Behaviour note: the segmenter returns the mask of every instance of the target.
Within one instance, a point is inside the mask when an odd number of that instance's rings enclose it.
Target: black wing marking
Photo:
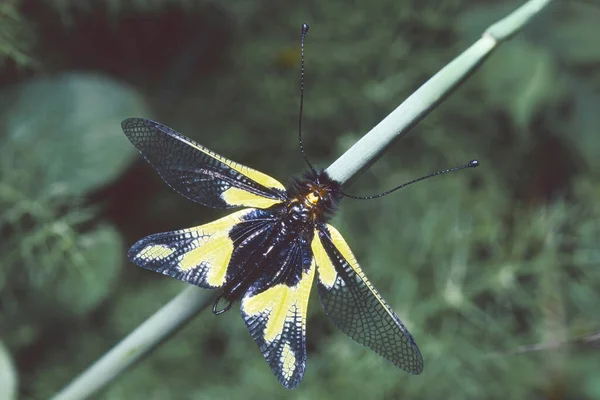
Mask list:
[[[360,268],[347,244],[339,232],[332,225],[324,224],[316,230],[312,244],[312,248],[319,273],[319,293],[322,304],[327,314],[342,331],[359,343],[368,347],[400,368],[412,374],[420,374],[423,369],[423,358],[412,336],[402,322],[368,280]]]
[[[176,191],[192,201],[208,206],[219,208],[228,208],[238,206],[266,208],[283,201],[287,198],[284,186],[272,177],[229,160],[214,153],[192,140],[161,124],[148,119],[130,118],[122,121],[122,129],[130,141],[155,168],[164,181]]]

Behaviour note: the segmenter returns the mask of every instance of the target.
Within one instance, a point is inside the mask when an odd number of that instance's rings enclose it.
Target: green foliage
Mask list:
[[[482,398],[541,399],[561,395],[572,398],[599,398],[597,354],[560,344],[599,330],[599,233],[598,94],[597,47],[592,43],[597,11],[563,5],[500,50],[461,88],[347,190],[356,194],[372,194],[431,171],[479,158],[482,167],[419,184],[382,199],[366,202],[344,201],[334,223],[349,242],[366,274],[411,330],[425,357],[423,375],[409,376],[342,335],[325,316],[313,291],[308,324],[308,365],[304,380],[294,392],[284,390],[276,381],[236,311],[217,317],[205,312],[99,397],[112,399],[413,398],[478,399]],[[359,4],[333,0],[325,2],[310,1],[278,7],[257,1],[221,3],[233,22],[234,42],[221,69],[206,75],[198,74],[176,97],[177,105],[162,121],[222,155],[283,179],[302,168],[295,135],[298,100],[298,41],[300,22],[311,23],[306,49],[305,145],[312,160],[324,167],[473,40],[506,10],[472,1],[387,1]],[[76,323],[55,324],[68,343],[44,345],[45,353],[25,375],[25,388],[36,397],[48,397],[180,291],[185,285],[127,264],[127,274],[119,274],[125,249],[114,226],[96,223],[97,209],[82,205],[81,196],[115,180],[133,157],[132,147],[121,135],[116,114],[147,116],[136,99],[124,103],[103,91],[111,85],[95,78],[86,86],[42,107],[37,95],[5,102],[10,129],[0,156],[0,253],[1,327],[11,324],[9,339],[14,349],[37,341],[43,322],[65,313]],[[159,184],[138,203],[136,211],[150,226],[125,225],[128,243],[152,232],[198,225],[222,215],[185,202]],[[564,181],[544,177],[569,156],[577,161]],[[74,76],[39,85],[46,98]],[[36,296],[18,297],[11,304],[5,300],[16,293],[35,289]],[[126,7],[107,0],[115,16]],[[536,344],[551,350],[527,351],[521,346]],[[157,14],[167,2],[147,2]],[[110,295],[101,315],[90,313]],[[145,82],[141,89],[150,93],[158,82]],[[548,156],[549,140],[559,144]],[[109,103],[100,108],[92,99]],[[116,276],[121,284],[114,290]]]
[[[514,39],[509,46],[503,47],[492,57],[498,61],[485,64],[481,70],[482,87],[485,92],[486,97],[498,107],[507,107],[511,118],[516,127],[525,133],[531,121],[540,111],[551,107],[564,98],[566,86],[561,80],[561,76],[556,66],[553,62],[551,53],[523,39]],[[513,71],[519,71],[520,75],[515,75]]]
[[[3,311],[0,315],[0,325],[4,336],[15,349],[30,344],[58,319],[69,319],[86,315],[95,309],[113,289],[121,268],[125,248],[120,234],[113,225],[95,220],[98,210],[85,204],[83,196],[106,185],[120,175],[133,159],[135,152],[126,146],[118,129],[120,121],[128,114],[146,113],[143,102],[132,92],[105,78],[80,74],[30,82],[2,94],[1,101],[6,105],[0,118],[3,136],[0,146],[0,232],[4,238],[0,243],[0,299]]]
[[[32,28],[24,19],[18,11],[20,0],[11,0],[0,3],[0,67],[4,66],[9,59],[19,67],[29,67],[34,65],[35,63],[30,54],[34,36],[32,32]]]
[[[32,159],[37,167],[35,182],[28,185],[29,194],[37,194],[41,190],[49,190],[66,195],[80,196],[97,189],[116,179],[130,163],[137,152],[128,143],[119,128],[121,120],[130,114],[144,111],[143,101],[128,89],[102,76],[82,74],[71,74],[49,79],[40,79],[21,86],[4,101],[11,105],[5,109],[4,124],[8,133],[3,146],[10,146],[12,154],[18,154],[18,159]]]
[[[99,6],[105,7],[110,17],[116,17],[121,14],[129,12],[134,12],[141,15],[148,14],[156,14],[164,11],[170,8],[181,8],[185,10],[193,10],[208,3],[208,1],[186,0],[131,0],[127,1],[119,0],[104,0],[100,1],[78,0],[53,0],[48,3],[60,14],[61,22],[67,27],[73,24],[78,15],[85,14],[90,14],[97,10]]]

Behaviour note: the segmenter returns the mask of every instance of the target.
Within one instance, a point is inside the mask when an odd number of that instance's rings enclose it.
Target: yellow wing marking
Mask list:
[[[295,370],[296,358],[288,342],[286,342],[283,347],[280,359],[281,371],[283,377],[287,380],[291,379]]]
[[[395,320],[396,318],[393,313],[393,312],[385,302],[367,278],[358,264],[355,257],[347,243],[337,229],[330,225],[326,224],[331,236],[331,241],[351,267],[361,279],[377,300],[391,317]]]
[[[277,180],[261,172],[234,162],[215,153],[202,146],[190,142],[179,136],[175,138],[183,141],[187,144],[208,155],[226,164],[231,168],[255,181],[260,184],[268,188],[276,188],[285,191],[285,187]]]
[[[322,284],[329,289],[333,286],[337,277],[337,274],[333,265],[331,261],[326,253],[324,248],[319,237],[319,232],[315,230],[315,233],[311,245],[312,250],[315,262],[319,271],[319,279]]]
[[[159,261],[164,259],[171,255],[175,250],[165,245],[160,244],[156,245],[151,245],[147,246],[141,250],[137,257],[138,257],[144,260],[154,260]]]
[[[227,233],[223,234],[211,236],[203,245],[189,252],[183,256],[179,264],[179,268],[184,271],[188,270],[197,266],[204,262],[210,265],[206,277],[206,281],[209,285],[217,287],[222,286],[225,282],[227,267],[234,249],[232,240],[229,238]]]
[[[245,190],[240,189],[235,187],[231,187],[223,192],[220,197],[224,201],[229,205],[234,206],[241,206],[254,207],[264,209],[281,202],[281,200],[277,199],[271,199],[259,196]]]
[[[186,271],[198,267],[204,262],[208,265],[206,277],[206,282],[210,285],[216,287],[222,286],[225,282],[227,268],[234,249],[233,243],[229,236],[229,232],[232,227],[241,221],[241,217],[249,213],[251,210],[241,210],[213,222],[197,227],[184,230],[184,233],[192,232],[198,236],[196,248],[183,255],[178,265],[179,270]]]
[[[306,321],[306,313],[310,291],[314,276],[314,260],[308,272],[304,272],[302,277],[298,284],[292,287],[283,284],[279,284],[256,295],[248,298],[244,298],[243,303],[244,311],[248,314],[254,316],[261,314],[266,314],[267,321],[264,333],[264,341],[271,344],[282,332],[287,318],[294,312],[298,312],[302,317],[302,324],[305,325]]]

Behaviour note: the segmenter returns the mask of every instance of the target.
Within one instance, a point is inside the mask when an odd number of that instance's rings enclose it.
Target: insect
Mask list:
[[[218,289],[219,293],[213,307],[215,315],[227,311],[235,301],[240,301],[243,320],[279,382],[287,388],[295,388],[303,377],[306,363],[306,319],[310,290],[316,279],[321,303],[326,313],[343,332],[409,373],[418,374],[423,371],[423,358],[412,336],[399,318],[365,276],[348,245],[339,232],[327,222],[343,196],[361,198],[343,193],[341,186],[324,171],[316,171],[304,155],[301,138],[302,90],[299,123],[299,137],[302,154],[310,169],[302,178],[295,180],[287,187],[268,175],[226,159],[162,124],[147,119],[131,118],[122,122],[123,132],[169,186],[188,199],[206,206],[221,208],[247,207],[210,223],[187,229],[154,234],[140,240],[129,249],[128,256],[135,264],[207,289]],[[428,177],[475,165],[476,161],[468,164],[411,181],[381,195]],[[303,83],[304,58],[303,43],[308,27],[305,23],[302,30],[301,87]]]

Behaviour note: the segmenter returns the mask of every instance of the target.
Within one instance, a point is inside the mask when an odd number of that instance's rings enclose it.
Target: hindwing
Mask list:
[[[368,347],[403,370],[413,374],[420,374],[423,369],[423,359],[415,341],[400,319],[371,284],[359,266],[349,247],[339,232],[330,224],[322,224],[316,231],[311,245],[319,273],[318,285],[321,302],[326,313],[343,332],[359,343]]]
[[[244,296],[241,305],[242,316],[251,334],[279,382],[289,389],[296,387],[303,377],[306,364],[306,322],[308,302],[315,271],[315,266],[308,243],[302,243],[302,239],[298,238],[294,242],[290,242],[279,250],[279,256],[272,259],[267,259],[264,268],[268,270],[278,268],[281,274],[277,279],[277,283],[264,289],[259,280],[258,285],[252,286]],[[281,263],[277,265],[268,265],[278,259]]]
[[[266,212],[254,209],[244,209],[210,223],[192,228],[150,235],[138,241],[129,249],[128,256],[131,261],[140,266],[187,282],[205,288],[215,288],[222,287],[234,272],[228,269],[234,251],[239,245],[232,235],[232,231],[248,226],[248,230],[258,230],[261,221],[267,217]]]

